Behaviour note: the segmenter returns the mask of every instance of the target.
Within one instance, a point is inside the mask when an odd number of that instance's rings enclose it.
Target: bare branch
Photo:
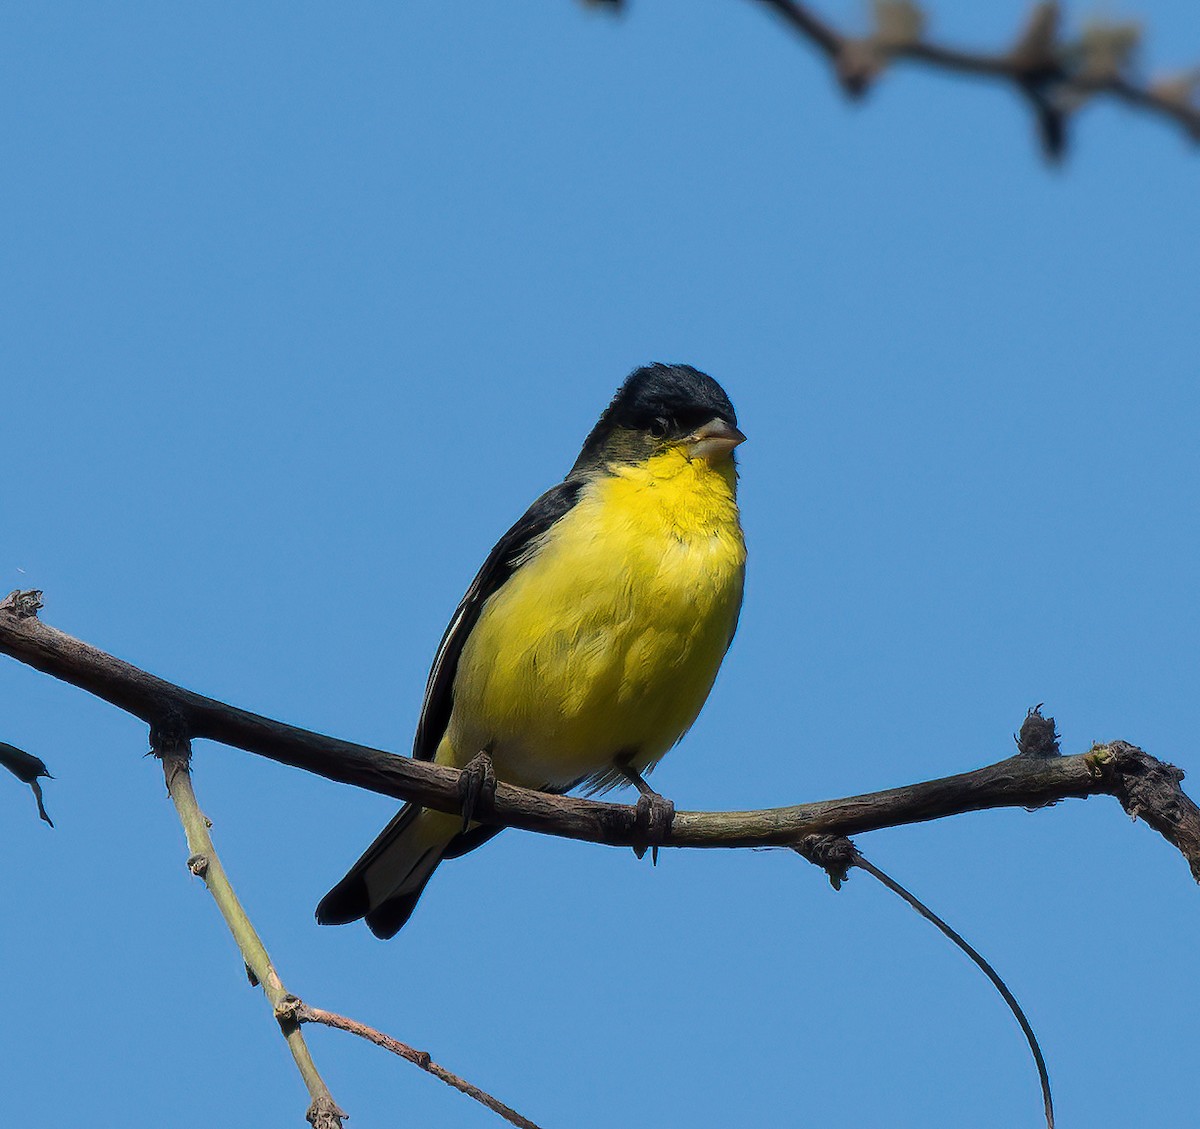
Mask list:
[[[1092,21],[1074,42],[1062,38],[1060,5],[1050,2],[1035,4],[1013,47],[996,52],[966,50],[933,41],[926,37],[924,11],[911,0],[875,0],[875,29],[865,37],[846,34],[799,0],[760,0],[829,59],[843,88],[853,96],[862,96],[890,64],[909,61],[947,72],[1005,81],[1028,99],[1036,114],[1045,151],[1051,158],[1060,156],[1065,145],[1067,117],[1089,100],[1103,95],[1181,125],[1192,139],[1200,142],[1200,104],[1196,103],[1196,72],[1144,82],[1131,75],[1132,61],[1141,34],[1136,25]]]
[[[853,797],[754,811],[728,812],[676,812],[659,845],[679,847],[740,847],[793,846],[810,833],[850,835],[985,809],[1005,807],[1038,808],[1066,799],[1102,794],[1117,797],[1130,814],[1143,819],[1181,852],[1200,882],[1200,811],[1179,786],[1184,774],[1128,743],[1116,741],[1073,756],[1016,756],[968,773]],[[460,772],[296,728],[185,690],[68,636],[17,609],[28,604],[25,594],[15,593],[0,603],[0,651],[102,698],[148,722],[153,729],[213,739],[326,778],[448,812],[461,812]],[[494,792],[481,795],[472,817],[479,821],[616,846],[646,846],[646,830],[636,807],[537,792],[499,782]]]
[[[314,1008],[296,999],[295,1016],[300,1023],[317,1023],[348,1032],[365,1039],[414,1064],[447,1084],[479,1102],[520,1129],[540,1129],[537,1125],[486,1092],[434,1062],[427,1052],[418,1050],[376,1029],[351,1018],[319,1008]]]
[[[161,760],[168,791],[184,829],[189,852],[188,868],[203,879],[240,951],[252,980],[262,986],[310,1096],[307,1118],[314,1129],[341,1129],[345,1113],[336,1105],[311,1056],[298,1021],[287,1012],[287,1002],[292,998],[283,985],[261,940],[232,888],[209,833],[209,823],[200,808],[192,787],[189,763],[190,750],[186,739],[168,738],[160,733],[154,750]]]

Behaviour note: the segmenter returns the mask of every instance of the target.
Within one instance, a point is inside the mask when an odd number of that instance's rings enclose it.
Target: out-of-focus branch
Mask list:
[[[928,38],[926,10],[912,0],[874,0],[874,27],[862,36],[842,31],[800,0],[759,0],[827,57],[842,87],[853,97],[864,95],[892,63],[915,62],[939,70],[1003,81],[1023,96],[1034,111],[1043,148],[1051,158],[1059,158],[1066,149],[1068,121],[1081,106],[1098,97],[1107,97],[1166,119],[1182,127],[1193,140],[1200,141],[1200,67],[1144,81],[1135,71],[1134,58],[1142,35],[1137,24],[1091,20],[1075,37],[1063,34],[1061,9],[1058,3],[1037,3],[1014,41],[1005,49],[993,52],[967,50],[940,43]]]
[[[725,812],[678,812],[658,845],[681,847],[739,847],[794,846],[810,834],[851,835],[985,809],[1005,807],[1038,808],[1066,799],[1102,794],[1115,796],[1130,814],[1141,818],[1179,850],[1200,882],[1200,810],[1181,789],[1182,771],[1127,743],[1115,741],[1073,756],[1021,754],[967,773],[852,797],[755,811]],[[463,798],[459,771],[400,756],[286,725],[175,686],[42,623],[37,617],[41,593],[16,591],[0,603],[0,651],[102,698],[149,723],[154,730],[212,739],[327,778],[448,812],[460,812]],[[633,806],[535,792],[501,782],[480,796],[473,810],[474,820],[617,846],[646,846],[646,832]]]

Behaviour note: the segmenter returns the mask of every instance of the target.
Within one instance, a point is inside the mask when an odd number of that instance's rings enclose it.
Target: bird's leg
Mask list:
[[[489,808],[494,799],[497,781],[489,746],[479,751],[463,768],[459,780],[459,790],[462,803],[463,824],[462,829],[463,834],[468,831],[482,799]]]
[[[673,802],[656,792],[631,764],[633,754],[627,753],[615,759],[615,766],[628,782],[634,785],[640,793],[636,806],[636,827],[642,834],[642,841],[631,849],[640,860],[650,848],[653,866],[657,864],[659,846],[667,841],[673,821],[675,810]]]

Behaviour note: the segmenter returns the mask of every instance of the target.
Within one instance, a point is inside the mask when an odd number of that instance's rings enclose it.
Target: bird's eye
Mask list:
[[[665,436],[669,428],[669,420],[663,417],[657,417],[651,424],[649,430],[651,435],[656,438],[661,438]]]

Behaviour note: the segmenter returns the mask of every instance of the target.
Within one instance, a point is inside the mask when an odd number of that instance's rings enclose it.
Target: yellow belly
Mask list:
[[[603,787],[609,780],[614,757],[633,752],[632,765],[642,771],[658,760],[692,724],[707,697],[735,628],[742,595],[745,549],[738,520],[733,462],[716,469],[677,452],[594,480],[534,554],[486,604],[461,655],[455,680],[453,713],[436,760],[461,766],[482,748],[490,748],[499,778],[531,787],[565,787],[588,778]]]

